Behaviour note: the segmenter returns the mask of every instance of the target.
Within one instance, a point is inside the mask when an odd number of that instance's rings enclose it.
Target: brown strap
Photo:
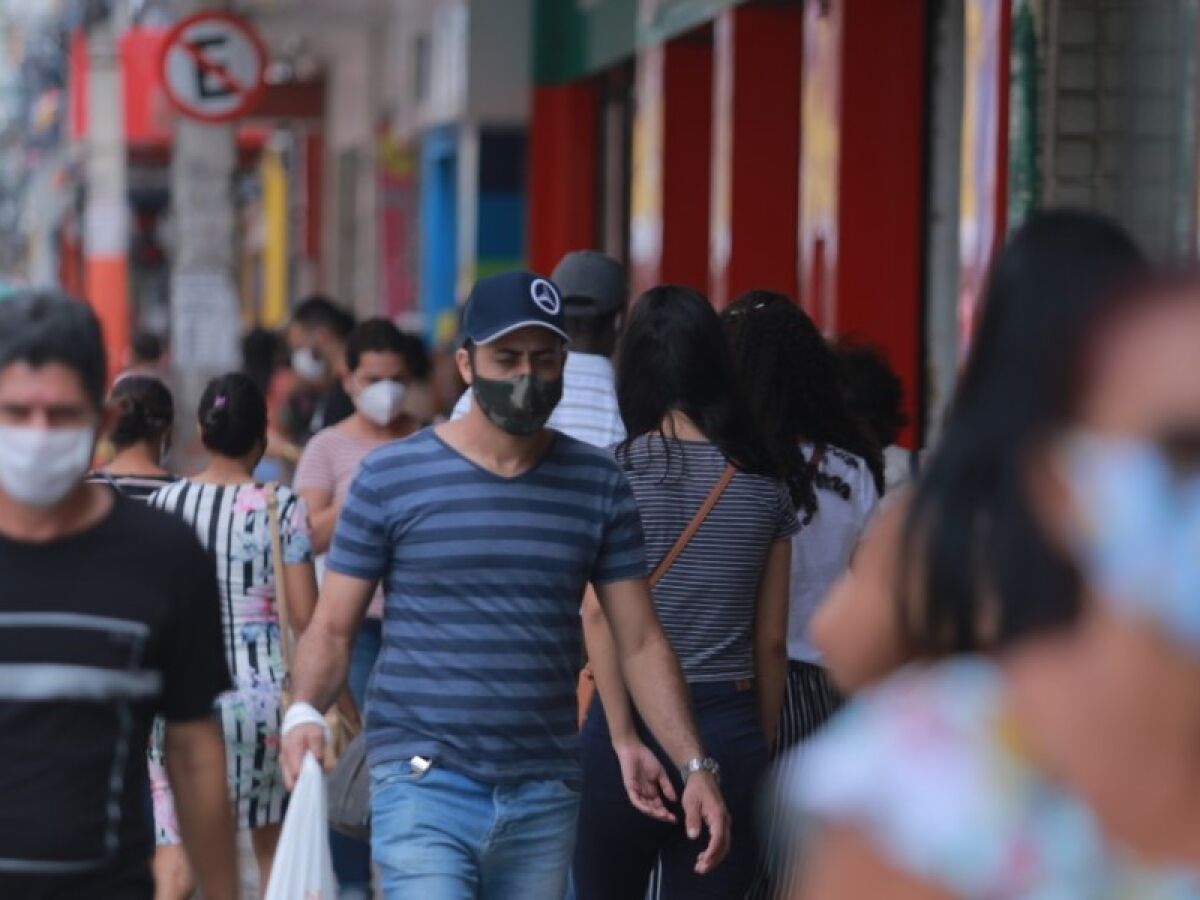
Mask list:
[[[287,596],[282,547],[280,516],[276,483],[267,483],[266,489],[271,548],[272,563],[276,588],[276,608],[279,621],[281,654],[283,659],[285,674],[290,673],[292,667],[293,649],[288,609]]]
[[[651,574],[649,581],[651,587],[655,586],[666,574],[693,538],[719,500],[734,477],[736,470],[732,464],[727,464],[726,468],[689,524]]]

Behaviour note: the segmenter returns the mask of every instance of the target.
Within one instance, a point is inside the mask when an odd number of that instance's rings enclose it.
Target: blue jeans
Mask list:
[[[406,761],[372,767],[372,849],[380,873],[385,900],[562,900],[575,841],[580,793],[562,781],[528,781],[505,785],[483,783],[435,765],[421,775]]]
[[[360,841],[330,829],[330,845],[335,873],[341,892],[347,896],[369,896],[371,877],[370,845],[365,841]],[[356,636],[351,653],[347,678],[347,685],[352,697],[360,712],[364,711],[367,686],[382,644],[382,624],[379,619],[367,618],[363,622]]]

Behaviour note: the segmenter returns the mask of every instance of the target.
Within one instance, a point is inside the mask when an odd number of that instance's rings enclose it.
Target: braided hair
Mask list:
[[[751,408],[769,442],[772,453],[785,473],[794,502],[809,520],[818,507],[817,488],[848,500],[851,489],[842,478],[825,473],[804,458],[800,446],[803,440],[825,448],[824,452],[844,457],[848,451],[864,460],[881,496],[884,488],[883,452],[866,427],[847,405],[843,369],[836,355],[807,314],[784,295],[756,289],[740,296],[722,315],[725,332],[733,348]]]
[[[133,374],[120,378],[114,386],[110,394],[110,401],[119,409],[118,417],[109,435],[109,439],[116,450],[121,451],[140,443],[160,444],[172,429],[174,420],[174,407],[172,395],[167,387],[157,377]]]

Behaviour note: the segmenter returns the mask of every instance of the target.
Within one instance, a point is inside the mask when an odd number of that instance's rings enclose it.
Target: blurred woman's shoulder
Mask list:
[[[1009,706],[1003,669],[992,660],[962,655],[931,665],[912,665],[859,696],[788,763],[789,796],[795,812],[826,829],[852,829],[886,861],[907,874],[959,896],[1010,898],[1033,896],[1140,896],[1113,890],[1115,884],[1154,887],[1168,897],[1198,896],[1174,891],[1180,873],[1131,868],[1108,845],[1086,805],[1041,772]],[[1200,890],[1200,879],[1184,879],[1190,890]]]

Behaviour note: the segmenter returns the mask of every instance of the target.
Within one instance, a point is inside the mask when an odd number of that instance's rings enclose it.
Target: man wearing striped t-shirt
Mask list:
[[[582,654],[579,608],[585,585],[593,583],[613,630],[630,694],[652,731],[687,777],[681,803],[693,839],[710,832],[697,869],[709,872],[728,851],[728,817],[710,761],[700,745],[677,661],[652,610],[639,514],[625,476],[607,453],[544,427],[561,394],[566,339],[560,295],[553,282],[520,271],[481,280],[468,300],[458,364],[476,399],[465,417],[373,452],[356,476],[336,530],[321,603],[299,646],[293,674],[296,700],[284,725],[284,771],[293,779],[305,751],[324,752],[321,710],[332,703],[345,676],[349,644],[379,579],[386,583],[383,646],[368,694],[366,736],[372,780],[372,843],[385,894],[390,900],[479,897],[494,900],[557,900],[562,897],[574,844],[580,776],[574,685]]]
[[[626,433],[616,400],[614,371],[611,358],[615,350],[621,317],[628,300],[627,280],[624,267],[614,259],[596,251],[584,250],[565,254],[550,279],[561,291],[566,330],[570,337],[571,351],[567,358],[563,376],[563,396],[547,423],[548,427],[597,447],[608,448],[624,440]],[[453,419],[464,417],[470,409],[472,393],[469,389],[460,398],[453,411]]]

